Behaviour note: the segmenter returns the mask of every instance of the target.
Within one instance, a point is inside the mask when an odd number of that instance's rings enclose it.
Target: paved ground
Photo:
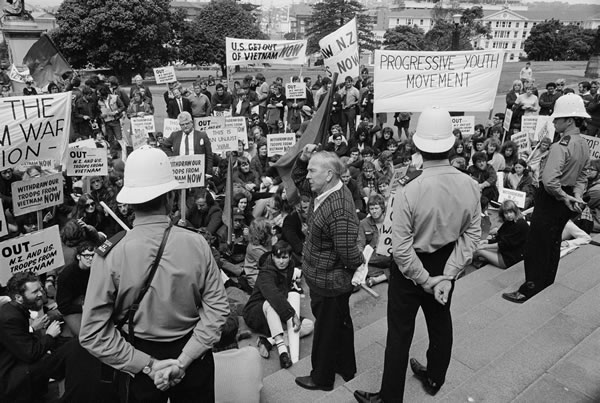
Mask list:
[[[501,293],[514,290],[523,280],[523,263],[506,270],[486,266],[458,281],[452,303],[455,344],[446,383],[435,399],[425,395],[419,382],[407,371],[405,402],[412,402],[600,402],[600,272],[597,260],[600,256],[600,248],[587,244],[561,260],[556,283],[523,305],[514,304],[501,299]],[[352,312],[355,319],[355,348],[357,353],[358,373],[352,381],[345,383],[337,376],[333,392],[307,391],[295,385],[294,377],[309,374],[311,357],[307,356],[288,370],[279,370],[264,377],[262,396],[262,402],[353,402],[352,392],[357,389],[378,391],[381,379],[387,326],[385,312],[387,286],[383,283],[374,289],[383,296],[377,300],[368,296],[362,291],[351,298]],[[410,355],[424,361],[428,341],[423,315],[419,314]]]

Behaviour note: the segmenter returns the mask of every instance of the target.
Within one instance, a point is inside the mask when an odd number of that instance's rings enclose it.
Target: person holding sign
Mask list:
[[[429,337],[429,347],[427,353],[427,366],[423,366],[415,359],[410,359],[410,365],[417,379],[421,381],[427,394],[435,395],[444,383],[451,356],[452,342],[452,323],[450,307],[455,280],[470,261],[481,236],[481,213],[478,187],[469,177],[450,165],[448,155],[455,141],[449,112],[438,107],[432,107],[422,111],[412,140],[423,157],[423,171],[418,171],[404,178],[403,185],[396,191],[393,209],[392,232],[392,249],[394,263],[390,270],[388,304],[388,329],[384,368],[380,393],[355,391],[354,396],[358,402],[402,402],[410,348],[415,328],[415,318],[420,307],[426,318]]]
[[[191,114],[187,112],[182,112],[177,117],[182,130],[173,132],[169,138],[163,139],[162,143],[159,147],[169,156],[188,155],[197,154],[205,154],[205,173],[212,174],[213,158],[211,144],[206,132],[194,130],[194,123]]]
[[[580,135],[580,128],[589,116],[585,109],[582,98],[574,94],[565,94],[557,100],[552,118],[557,133],[562,135],[559,142],[552,144],[545,165],[542,169],[540,185],[535,198],[535,207],[531,221],[530,235],[527,240],[525,256],[525,281],[517,291],[503,294],[504,299],[517,303],[523,303],[553,283],[557,272],[560,256],[561,233],[568,220],[581,213],[585,205],[582,196],[586,188],[587,180],[584,170],[589,161],[590,151],[588,144]]]
[[[535,191],[535,187],[533,183],[533,178],[530,176],[526,161],[522,159],[518,159],[508,174],[504,176],[504,188],[511,189],[526,193],[524,209],[527,209],[533,205]]]

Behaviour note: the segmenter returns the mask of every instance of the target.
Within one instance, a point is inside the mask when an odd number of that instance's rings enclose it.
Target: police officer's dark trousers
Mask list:
[[[384,370],[380,395],[385,403],[395,403],[403,401],[405,380],[409,357],[409,352],[415,328],[415,321],[419,306],[423,309],[429,336],[429,347],[427,353],[427,373],[429,378],[438,385],[443,385],[450,361],[453,338],[452,333],[452,322],[450,308],[452,290],[445,306],[436,301],[433,295],[426,293],[422,287],[405,278],[394,263],[391,268],[388,291],[388,329],[385,354]],[[430,254],[422,253],[418,254],[419,258],[431,276],[442,275],[445,264],[454,248],[453,242]]]
[[[559,263],[562,232],[568,220],[576,215],[565,204],[546,192],[541,182],[535,197],[535,206],[531,221],[528,239],[526,244],[524,261],[526,282],[518,290],[528,298],[533,296],[554,283]],[[562,187],[565,192],[572,196],[573,187]]]

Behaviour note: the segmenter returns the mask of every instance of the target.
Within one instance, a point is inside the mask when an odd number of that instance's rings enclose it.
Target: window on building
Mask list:
[[[516,49],[516,44],[514,41],[512,44],[512,49]]]
[[[517,38],[518,36],[518,31],[515,31],[514,34],[514,38]]]
[[[508,42],[507,42],[502,45],[504,45],[503,48],[506,49],[508,48]]]
[[[507,26],[510,28],[512,24],[512,23],[513,22],[509,21]]]
[[[510,54],[510,60],[514,60],[515,59],[515,55],[514,54]]]
[[[400,24],[400,20],[398,17],[396,20],[396,24],[399,25]]]
[[[520,48],[520,49],[524,49],[524,43],[521,43]]]
[[[502,28],[505,28],[506,26],[506,21],[502,21],[502,25],[501,23]]]
[[[519,28],[519,24],[521,23],[517,22],[516,21],[515,27],[518,28]]]
[[[533,22],[532,25],[532,26],[536,26],[537,24],[537,22]]]
[[[486,49],[489,48],[489,41],[486,41],[485,43],[485,47]]]
[[[407,18],[407,25],[413,25],[413,19],[411,18]]]
[[[495,27],[498,28],[500,26],[500,22],[498,21],[496,21]]]
[[[524,22],[524,28],[528,28],[528,22]]]
[[[424,19],[420,19],[420,24],[421,26],[424,25]]]

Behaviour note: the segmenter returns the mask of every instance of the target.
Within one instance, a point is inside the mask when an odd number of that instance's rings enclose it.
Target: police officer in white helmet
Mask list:
[[[120,396],[123,401],[127,389],[132,402],[169,401],[174,403],[186,401],[214,401],[214,364],[211,348],[220,338],[221,329],[229,312],[229,306],[219,270],[207,243],[201,235],[179,227],[172,227],[168,214],[173,202],[173,190],[179,185],[173,176],[169,160],[163,151],[144,145],[129,156],[124,170],[124,186],[117,196],[117,202],[131,204],[135,213],[134,229],[117,235],[99,248],[93,262],[84,306],[80,336],[81,345],[104,363],[120,372],[118,384],[129,384],[127,388],[120,388]]]
[[[560,140],[552,145],[546,160],[542,161],[540,185],[534,200],[534,207],[529,234],[525,250],[525,281],[517,291],[503,294],[504,299],[517,303],[523,303],[553,283],[557,272],[560,256],[561,234],[568,220],[580,214],[585,206],[582,196],[586,188],[587,179],[583,170],[589,162],[590,150],[586,140],[581,137],[580,129],[585,119],[590,117],[585,108],[581,97],[574,94],[566,94],[557,99],[552,117],[556,132],[561,135]]]
[[[407,176],[395,195],[392,228],[392,240],[394,263],[390,271],[388,298],[388,330],[383,377],[380,392],[376,393],[357,391],[353,394],[358,402],[403,402],[404,382],[409,361],[409,351],[414,331],[416,314],[421,307],[427,322],[430,342],[427,354],[427,366],[422,365],[415,359],[410,359],[410,366],[415,375],[422,383],[426,394],[435,395],[443,384],[450,361],[452,344],[452,322],[450,312],[451,297],[455,280],[472,258],[481,236],[481,222],[480,193],[478,186],[470,177],[450,165],[448,155],[455,141],[449,112],[436,106],[425,110],[421,113],[413,140],[423,158],[423,169]]]

